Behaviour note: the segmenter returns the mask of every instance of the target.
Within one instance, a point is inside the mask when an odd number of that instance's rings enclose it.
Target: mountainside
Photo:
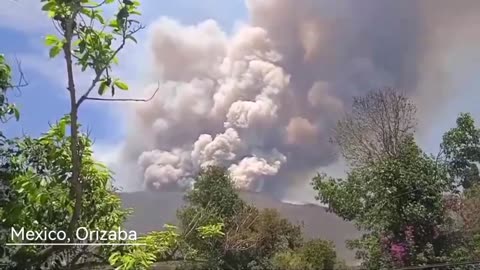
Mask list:
[[[344,259],[350,263],[354,263],[354,253],[346,248],[345,241],[360,236],[359,231],[355,228],[353,224],[346,222],[332,213],[328,213],[324,207],[312,204],[301,205],[295,204],[285,203],[270,197],[266,194],[260,193],[252,193],[244,192],[240,195],[245,201],[254,205],[259,208],[275,208],[286,218],[295,223],[303,223],[303,230],[306,238],[320,238],[332,241],[335,244],[339,257]],[[183,205],[183,193],[179,192],[138,192],[134,193],[120,193],[125,208],[131,208],[135,211],[127,221],[125,229],[134,230],[138,233],[145,233],[154,230],[161,230],[165,223],[176,223],[176,210]]]

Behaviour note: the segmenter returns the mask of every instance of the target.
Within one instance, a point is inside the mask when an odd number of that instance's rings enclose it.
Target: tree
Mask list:
[[[198,256],[208,261],[207,269],[270,269],[270,259],[276,252],[299,247],[302,242],[300,226],[293,225],[285,219],[280,217],[279,213],[272,209],[259,210],[254,207],[243,202],[235,189],[229,174],[224,168],[216,167],[206,167],[196,178],[194,187],[186,196],[187,205],[178,213],[182,233],[185,237],[185,242],[194,249],[198,251]],[[224,224],[224,235],[212,241],[205,242],[192,228],[208,224],[214,224],[216,221]]]
[[[70,148],[72,159],[71,176],[69,180],[71,183],[72,193],[75,199],[75,203],[68,230],[68,234],[72,236],[78,225],[82,210],[85,180],[80,177],[82,166],[81,148],[79,134],[78,114],[81,104],[86,100],[109,101],[118,101],[123,99],[111,99],[91,96],[92,91],[97,88],[99,96],[105,94],[109,87],[113,97],[116,89],[128,90],[128,86],[119,79],[113,76],[112,66],[118,62],[117,58],[118,54],[124,47],[128,40],[136,41],[134,35],[144,27],[131,16],[140,15],[137,8],[141,4],[136,0],[132,1],[128,0],[119,1],[107,0],[97,3],[93,1],[77,0],[40,0],[44,3],[42,8],[52,20],[60,36],[48,35],[45,40],[45,44],[50,47],[50,57],[55,57],[63,52],[65,60],[67,75],[67,88],[70,99]],[[87,89],[77,89],[75,66],[80,67],[82,72],[90,72],[95,76]],[[118,6],[118,11],[112,20],[106,20],[102,14],[102,7],[116,2]],[[132,98],[125,101],[134,101]]]
[[[21,87],[23,85],[12,85],[12,73],[10,65],[7,63],[4,55],[0,53],[0,122],[4,123],[9,120],[12,116],[18,120],[19,116],[19,112],[15,105],[10,103],[6,92],[10,89]],[[0,129],[0,141],[5,139]],[[21,79],[24,77],[22,75]]]
[[[441,261],[443,256],[448,252],[444,232],[447,221],[443,205],[444,193],[450,191],[451,180],[448,176],[447,167],[437,158],[426,155],[416,144],[413,137],[416,123],[415,114],[416,108],[406,97],[392,89],[386,89],[369,93],[364,97],[358,97],[354,99],[352,112],[339,122],[336,130],[334,142],[338,144],[347,162],[351,165],[349,173],[345,179],[334,179],[322,173],[312,180],[313,188],[318,191],[318,199],[329,206],[330,210],[346,220],[353,221],[362,230],[366,232],[361,238],[350,242],[350,247],[357,250],[357,256],[364,261],[365,266],[369,269],[379,269]]]
[[[416,125],[416,107],[401,93],[394,89],[388,88],[369,92],[366,96],[360,97],[355,97],[353,102],[352,111],[339,121],[335,131],[333,140],[339,147],[341,152],[347,161],[352,165],[359,166],[366,165],[386,157],[393,157],[397,155],[403,142],[414,132]]]
[[[319,192],[318,199],[329,205],[330,210],[347,220],[354,221],[362,230],[370,232],[364,238],[353,243],[353,247],[360,249],[371,249],[366,253],[361,251],[357,254],[364,259],[371,259],[372,254],[390,257],[397,265],[408,265],[436,261],[435,254],[441,254],[440,236],[444,219],[442,202],[443,198],[443,192],[448,191],[449,183],[446,171],[435,159],[426,155],[417,147],[411,137],[399,150],[396,157],[391,157],[375,163],[367,167],[353,169],[348,175],[346,179],[333,179],[321,174],[313,179],[314,189]],[[427,254],[430,246],[435,250],[434,254]],[[387,266],[379,265],[368,269],[374,269]],[[373,252],[380,246],[381,250]]]
[[[235,189],[229,174],[224,170],[226,169],[220,167],[210,166],[201,171],[195,180],[194,188],[186,194],[185,199],[190,206],[197,206],[203,208],[208,208],[222,219],[227,219],[231,218],[243,208],[245,204],[241,199]]]
[[[166,225],[166,230],[158,232],[152,232],[140,238],[136,243],[137,244],[142,243],[147,244],[142,246],[130,246],[122,250],[115,251],[109,256],[109,264],[119,270],[145,270],[150,269],[155,262],[171,259],[171,254],[180,250],[183,240],[182,235],[178,233],[178,229],[176,226]],[[203,226],[196,228],[199,234],[204,241],[210,241],[225,234],[223,232],[223,223]],[[181,258],[185,261],[192,258],[186,257]],[[197,253],[193,250],[189,250],[190,253]]]
[[[62,231],[67,231],[71,218],[74,213],[75,200],[70,196],[72,183],[68,180],[71,174],[71,162],[72,156],[69,150],[71,141],[66,131],[70,122],[69,117],[64,117],[45,134],[38,139],[26,138],[12,142],[5,151],[1,165],[2,171],[2,179],[7,182],[11,188],[8,200],[3,200],[0,215],[1,224],[6,228],[12,228],[37,231],[49,230]],[[91,148],[91,142],[84,134],[79,135],[83,165],[79,176],[85,181],[84,188],[85,197],[81,204],[84,210],[78,220],[78,225],[94,231],[100,228],[104,230],[116,230],[121,227],[129,211],[122,209],[120,199],[111,183],[111,174],[107,168],[94,160]],[[41,246],[21,246],[15,249],[7,250],[13,269],[38,269],[42,265],[48,265],[49,269],[56,269],[61,268],[74,269],[78,267],[106,263],[110,250],[106,248],[91,248],[87,246],[79,246],[66,249],[56,249],[53,253],[46,256]],[[10,236],[9,232],[3,236]],[[4,244],[7,239],[2,239]]]
[[[7,63],[4,55],[0,53],[0,123],[5,123],[13,117],[18,121],[20,116],[18,108],[13,104],[9,102],[7,90],[18,89],[28,84],[24,78],[23,74],[20,69],[20,78],[18,84],[14,85],[12,82],[12,70],[9,64]],[[0,217],[6,215],[5,214],[4,206],[13,200],[11,183],[9,181],[9,167],[4,165],[9,163],[8,157],[13,150],[10,146],[13,141],[5,137],[1,129],[0,130]],[[10,259],[5,255],[11,252],[11,248],[1,245],[0,246],[0,254],[2,254],[0,258],[0,264],[5,264],[7,265],[11,263]],[[4,237],[8,235],[9,229],[0,218],[0,243],[4,243]]]
[[[474,120],[470,114],[461,114],[456,121],[457,126],[444,134],[441,146],[442,152],[444,153],[449,170],[450,175],[456,180],[457,184],[465,189],[469,189],[472,185],[480,183],[480,175],[478,165],[477,165],[480,161],[480,129],[476,128]]]
[[[275,255],[272,260],[273,269],[280,270],[339,270],[348,269],[345,265],[340,262],[337,262],[335,249],[332,243],[321,239],[316,239],[305,242],[299,249],[280,252]]]
[[[317,239],[315,240],[311,240],[305,243],[302,247],[300,251],[303,257],[306,262],[313,266],[313,269],[317,269],[319,270],[326,269],[324,270],[330,269],[334,269],[336,262],[336,253],[334,247],[332,243],[321,239]]]

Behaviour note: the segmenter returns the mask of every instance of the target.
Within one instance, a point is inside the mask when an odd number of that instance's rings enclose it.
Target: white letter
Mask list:
[[[79,240],[83,241],[87,239],[89,235],[87,228],[83,227],[79,227],[76,231],[76,238]],[[82,237],[80,237],[80,231],[83,231],[84,232],[84,236]]]
[[[49,231],[47,237],[49,241],[53,241],[57,240],[57,238],[55,232],[56,231]],[[53,237],[52,235],[53,233]]]
[[[129,240],[134,241],[138,240],[137,239],[137,236],[136,231],[130,231],[129,234]]]
[[[27,231],[26,235],[26,239],[30,241],[35,240],[35,233],[32,231]]]
[[[63,241],[67,238],[66,235],[65,231],[59,231],[56,235],[58,240]]]
[[[14,241],[15,241],[14,235],[15,236],[21,239],[22,242],[24,239],[24,228],[22,227],[18,233],[15,229],[15,228],[12,227],[11,230],[11,240]]]
[[[120,230],[118,230],[118,238],[120,238],[116,240],[120,240],[123,241],[127,240],[127,235],[126,231]]]

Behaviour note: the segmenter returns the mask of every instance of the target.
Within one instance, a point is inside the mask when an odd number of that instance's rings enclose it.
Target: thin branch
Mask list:
[[[127,37],[128,35],[132,35],[136,33],[144,28],[144,26],[140,25],[140,26],[133,30],[128,34],[124,27],[124,29],[122,36],[122,41],[120,45],[109,58],[106,65],[100,70],[98,72],[92,82],[86,93],[81,96],[76,106],[80,106],[82,102],[88,99],[93,100],[101,100],[103,99],[90,98],[89,96],[91,92],[95,87],[100,80],[100,79],[104,72],[108,67],[110,62],[116,57],[118,53],[122,50],[126,43]],[[114,101],[116,100],[111,100]],[[135,100],[130,100],[133,101]],[[139,100],[142,101],[144,100]]]
[[[24,73],[21,66],[21,61],[16,57],[15,56],[15,60],[20,77],[19,78],[17,84],[13,85],[9,85],[8,88],[15,89],[20,91],[20,88],[25,87],[29,85],[29,83],[25,77]]]
[[[105,4],[106,0],[105,0],[100,3],[96,5],[90,6],[83,6],[84,8],[88,8],[93,9],[97,8]]]
[[[58,25],[58,22],[57,21],[52,19],[52,23],[54,27],[55,28],[59,35],[63,36],[63,33]]]
[[[89,97],[85,97],[85,99],[83,100],[102,101],[121,102],[147,102],[152,100],[156,95],[160,88],[159,83],[158,86],[154,93],[148,98],[144,99],[126,98],[105,98]]]

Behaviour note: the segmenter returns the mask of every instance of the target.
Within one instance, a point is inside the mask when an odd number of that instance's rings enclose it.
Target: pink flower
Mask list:
[[[394,260],[400,263],[403,263],[407,254],[407,249],[404,244],[400,243],[396,243],[398,244],[393,244],[390,249],[390,253]]]

